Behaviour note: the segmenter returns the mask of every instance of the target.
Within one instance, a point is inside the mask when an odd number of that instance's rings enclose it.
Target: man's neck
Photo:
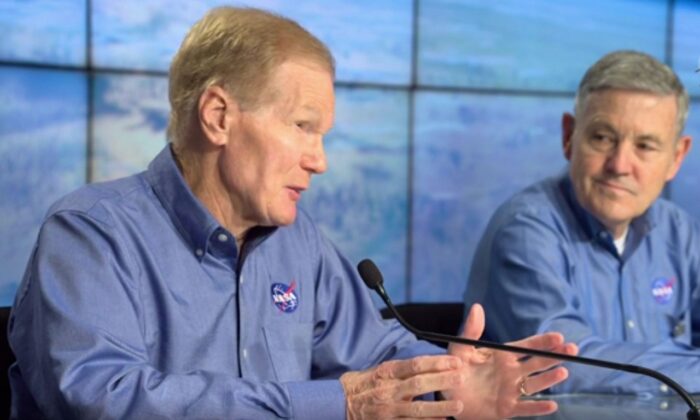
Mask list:
[[[218,166],[216,161],[218,156],[217,152],[205,153],[189,153],[184,149],[175,154],[175,159],[185,181],[192,192],[208,210],[218,222],[234,235],[237,247],[240,250],[244,242],[246,234],[253,226],[240,217],[239,212],[235,210],[234,203],[224,185],[217,170]]]
[[[626,237],[627,233],[628,232],[630,223],[628,221],[627,223],[611,226],[606,226],[607,229],[611,234],[614,240],[618,240],[622,238]]]

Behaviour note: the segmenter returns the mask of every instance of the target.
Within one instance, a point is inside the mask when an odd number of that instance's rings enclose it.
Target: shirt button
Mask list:
[[[628,320],[627,322],[627,326],[631,329],[635,328],[635,322],[632,320]]]
[[[669,406],[669,405],[668,401],[661,401],[659,405],[659,408],[662,410],[667,410]]]
[[[203,256],[203,250],[201,249],[196,249],[195,254],[199,257]]]
[[[244,277],[241,275],[239,278],[239,284],[241,284],[242,285],[244,281]]]
[[[220,233],[217,238],[221,242],[226,242],[228,240],[228,236],[226,234],[222,233]]]
[[[247,349],[243,349],[242,352],[242,357],[245,359],[247,359]]]
[[[670,390],[666,384],[661,384],[659,388],[661,392],[666,393]]]

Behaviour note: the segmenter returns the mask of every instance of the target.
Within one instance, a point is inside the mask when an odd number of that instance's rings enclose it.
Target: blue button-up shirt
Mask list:
[[[619,256],[609,231],[577,203],[569,177],[565,175],[540,182],[516,195],[499,208],[492,218],[475,254],[465,297],[465,303],[482,302],[486,310],[487,334],[493,339],[506,341],[545,331],[561,331],[567,340],[579,343],[581,355],[639,365],[662,371],[693,392],[700,392],[700,312],[700,229],[697,222],[670,202],[660,199],[630,225],[623,254]],[[602,392],[665,392],[667,387],[650,378],[603,369],[570,364],[570,379],[554,389],[560,392],[579,391]]]
[[[12,311],[9,338],[18,362],[10,369],[14,418],[35,418],[38,414],[50,418],[273,418],[328,419],[345,417],[345,399],[338,377],[346,371],[364,369],[389,359],[443,352],[437,347],[418,341],[394,322],[382,321],[356,271],[301,210],[295,223],[285,228],[253,228],[242,250],[237,249],[233,235],[220,225],[192,194],[176,166],[168,147],[151,164],[146,172],[113,182],[90,185],[66,197],[52,207],[42,227]]]

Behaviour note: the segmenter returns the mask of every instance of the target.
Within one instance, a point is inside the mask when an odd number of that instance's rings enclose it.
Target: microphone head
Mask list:
[[[375,290],[383,285],[383,278],[381,273],[377,267],[372,260],[368,259],[364,259],[358,264],[357,268],[360,275],[363,280],[368,287]]]

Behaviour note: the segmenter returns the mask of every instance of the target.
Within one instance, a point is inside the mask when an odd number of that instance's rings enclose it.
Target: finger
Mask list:
[[[550,350],[560,346],[564,343],[564,338],[562,334],[553,332],[540,334],[513,342],[507,344],[531,349]]]
[[[525,390],[528,395],[536,394],[561,382],[568,378],[568,370],[563,367],[559,367],[533,376],[528,377],[524,385]]]
[[[566,343],[563,348],[563,349],[557,352],[564,354],[573,355],[573,356],[578,355],[579,351],[579,348],[577,344],[573,343]]]
[[[437,373],[421,374],[399,382],[396,387],[396,394],[394,399],[401,400],[410,400],[417,396],[444,390],[458,388],[464,385],[464,375],[457,370]]]
[[[475,340],[480,338],[483,333],[485,326],[485,316],[483,308],[480,304],[475,304],[471,306],[469,313],[465,322],[465,325],[462,333],[462,337]]]
[[[471,307],[465,322],[461,333],[461,337],[472,340],[476,340],[480,338],[485,328],[485,316],[483,308],[480,304],[473,304]],[[467,357],[474,349],[474,347],[462,344],[450,343],[448,347],[448,353],[462,357]]]
[[[437,355],[435,356],[421,356],[405,360],[395,360],[382,363],[375,369],[375,377],[378,379],[406,379],[417,375],[434,372],[439,372],[458,369],[462,366],[462,361],[458,357],[447,355]]]
[[[452,401],[420,401],[402,402],[395,405],[394,410],[395,417],[408,418],[438,418],[443,419],[447,417],[452,417],[457,416],[462,413],[463,407],[462,401],[457,400]]]
[[[555,347],[549,350],[549,351],[560,354],[574,355],[578,354],[578,346],[574,343],[565,343],[563,344]]]
[[[536,357],[531,357],[526,360],[522,360],[522,368],[524,373],[531,374],[545,370],[562,363],[563,362],[557,359],[534,356]],[[561,354],[573,355],[577,354],[578,349],[576,345],[571,343],[569,343],[553,349],[553,352]]]
[[[523,400],[517,403],[512,413],[508,417],[525,417],[545,415],[553,413],[558,409],[557,402],[546,400],[547,401]]]

